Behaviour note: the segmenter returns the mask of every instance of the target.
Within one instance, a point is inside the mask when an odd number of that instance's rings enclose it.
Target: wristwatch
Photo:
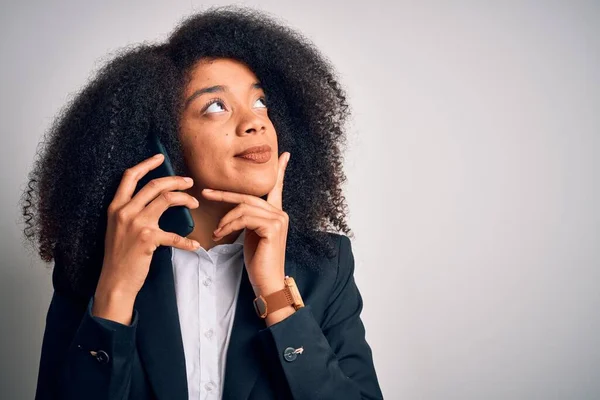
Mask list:
[[[297,310],[305,305],[304,304],[297,287],[294,278],[286,275],[284,279],[285,286],[283,289],[265,296],[260,295],[253,300],[254,307],[257,314],[260,318],[266,318],[268,314],[290,305],[292,305],[296,311]]]

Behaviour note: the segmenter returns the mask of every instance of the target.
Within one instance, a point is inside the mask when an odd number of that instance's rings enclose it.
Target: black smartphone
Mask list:
[[[185,206],[171,206],[165,210],[159,219],[159,228],[168,232],[172,232],[184,237],[190,234],[194,228],[194,223],[189,209]],[[152,179],[169,176],[175,176],[171,162],[163,145],[156,134],[150,134],[147,141],[147,158],[159,153],[164,154],[164,160],[159,166],[149,172],[139,180],[135,190],[134,195]]]

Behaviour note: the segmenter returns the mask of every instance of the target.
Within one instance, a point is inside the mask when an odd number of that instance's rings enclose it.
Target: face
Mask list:
[[[219,58],[217,59],[203,59],[194,66],[191,72],[192,78],[184,92],[185,108],[180,122],[179,133],[186,165],[194,182],[194,190],[209,188],[262,196],[266,194],[274,187],[277,175],[278,157],[278,145],[276,131],[268,115],[265,94],[255,74],[244,64],[233,59]],[[242,157],[236,155],[254,146],[270,147],[270,152],[257,153]]]

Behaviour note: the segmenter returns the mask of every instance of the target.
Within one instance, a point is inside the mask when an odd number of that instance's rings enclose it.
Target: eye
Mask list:
[[[262,98],[261,96],[258,100],[257,98],[257,103],[259,100],[263,102],[264,106],[262,107],[258,107],[261,108],[267,108],[266,100],[264,96]]]
[[[208,112],[211,113],[213,112],[209,112],[212,108],[213,110],[212,111],[218,112],[219,105],[224,106],[224,102],[220,99],[218,98],[214,98],[216,99],[210,99],[208,103],[207,102],[203,108],[204,112]],[[224,110],[225,112],[225,107],[221,107],[223,112]]]

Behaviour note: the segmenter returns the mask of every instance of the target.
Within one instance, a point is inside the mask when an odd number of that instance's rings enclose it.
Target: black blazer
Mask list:
[[[322,259],[322,274],[297,267],[291,259],[286,259],[285,273],[295,278],[305,306],[287,318],[269,327],[257,316],[253,307],[254,293],[244,267],[226,360],[223,399],[241,400],[292,399],[383,399],[374,367],[371,349],[365,339],[365,328],[360,318],[363,302],[353,277],[354,259],[349,238],[344,235],[329,233],[338,250],[337,257]],[[58,290],[54,279],[54,293],[49,307],[41,352],[36,394],[36,400],[65,399],[100,399],[173,400],[188,399],[188,394],[184,354],[176,301],[170,247],[160,246],[154,253],[147,278],[135,301],[131,327],[91,315],[92,299],[83,301]],[[287,347],[303,348],[303,353],[285,357]]]

